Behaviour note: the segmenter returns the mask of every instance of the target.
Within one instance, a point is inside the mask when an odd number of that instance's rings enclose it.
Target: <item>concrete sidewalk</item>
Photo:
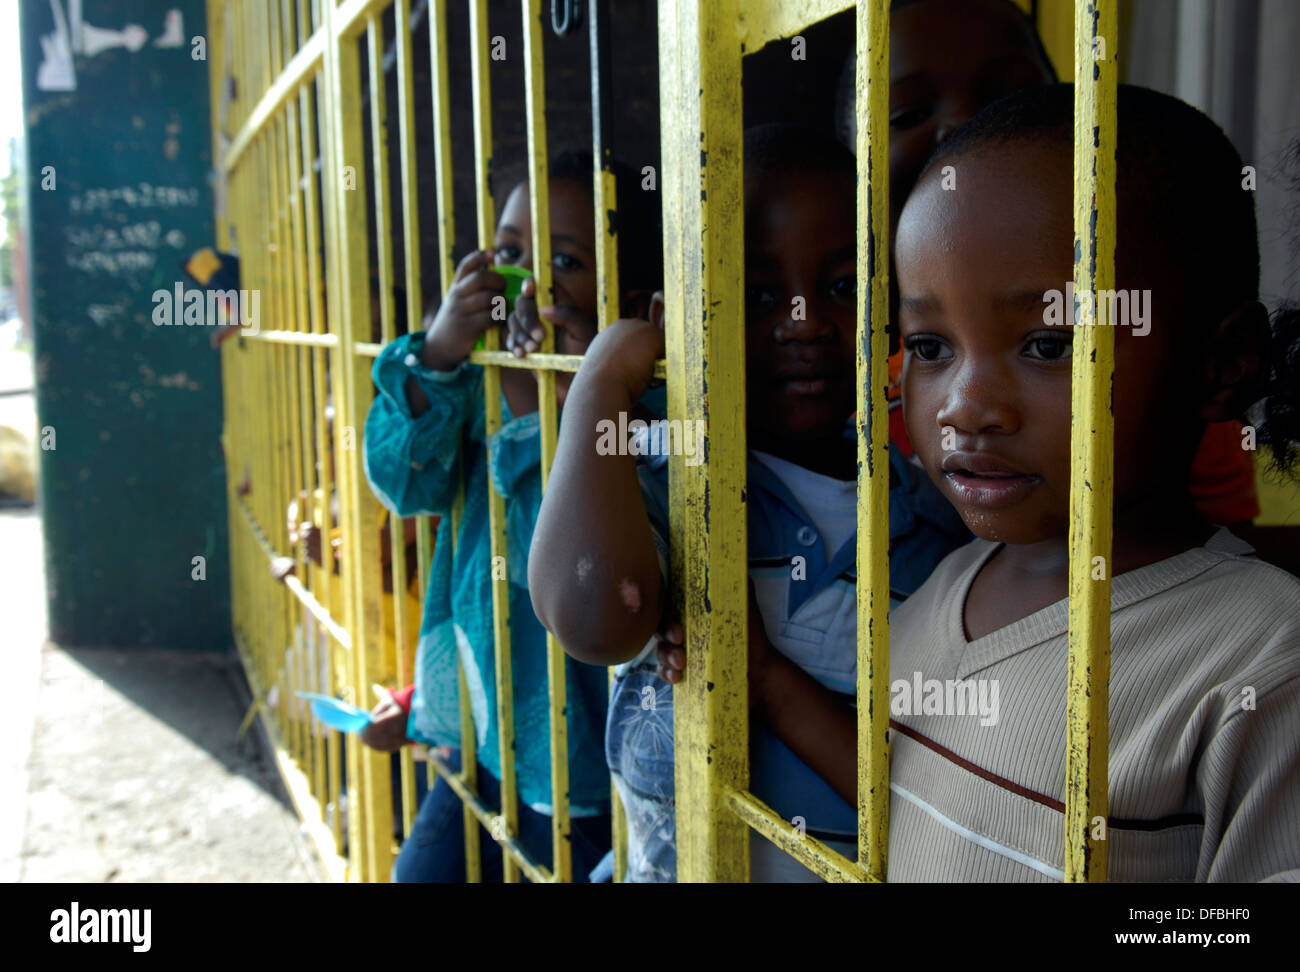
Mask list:
[[[234,657],[175,652],[66,649],[46,643],[41,539],[37,512],[29,510],[0,510],[0,644],[12,687],[0,717],[0,881],[112,882],[161,881],[297,882],[322,880],[321,870],[256,730],[237,740],[246,691]]]

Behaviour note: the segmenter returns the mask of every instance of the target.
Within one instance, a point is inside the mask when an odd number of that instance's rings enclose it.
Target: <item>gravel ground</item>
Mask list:
[[[237,739],[248,697],[234,656],[175,651],[122,651],[54,646],[47,642],[39,512],[29,507],[0,509],[0,640],[8,687],[0,718],[0,881],[107,882],[300,882],[321,880],[323,874],[256,729]],[[9,395],[4,402],[9,412],[30,411],[30,396]]]

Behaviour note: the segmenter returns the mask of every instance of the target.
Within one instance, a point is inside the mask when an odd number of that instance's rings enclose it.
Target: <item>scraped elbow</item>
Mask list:
[[[542,624],[555,635],[567,654],[584,663],[606,666],[624,663],[635,657],[657,629],[659,593],[657,588],[648,592],[645,585],[630,577],[598,579],[591,559],[583,557],[574,565],[572,581],[562,593],[555,591],[539,576],[534,584],[533,566],[530,562],[530,584],[534,610]]]

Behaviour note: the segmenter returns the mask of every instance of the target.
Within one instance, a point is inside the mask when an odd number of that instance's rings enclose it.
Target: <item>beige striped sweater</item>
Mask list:
[[[1113,580],[1108,852],[1111,881],[1223,881],[1300,880],[1300,581],[1254,557],[1251,547],[1221,529],[1205,546],[1119,576]],[[1063,877],[1067,602],[1059,602],[971,643],[966,640],[961,613],[972,579],[999,545],[979,540],[951,554],[891,618],[892,786],[888,876],[891,881],[1061,881]]]

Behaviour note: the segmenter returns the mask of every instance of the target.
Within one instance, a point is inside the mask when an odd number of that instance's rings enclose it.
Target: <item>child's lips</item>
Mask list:
[[[781,380],[781,385],[786,391],[797,395],[814,396],[823,396],[829,393],[831,386],[831,380],[824,378],[800,379],[788,378]]]
[[[841,376],[839,372],[825,368],[791,368],[776,372],[774,378],[776,384],[787,393],[808,396],[824,396],[830,394]]]
[[[967,454],[951,453],[944,457],[941,467],[958,503],[988,509],[1004,508],[1019,502],[1043,480],[1040,476],[1019,471],[997,457],[979,453]]]

